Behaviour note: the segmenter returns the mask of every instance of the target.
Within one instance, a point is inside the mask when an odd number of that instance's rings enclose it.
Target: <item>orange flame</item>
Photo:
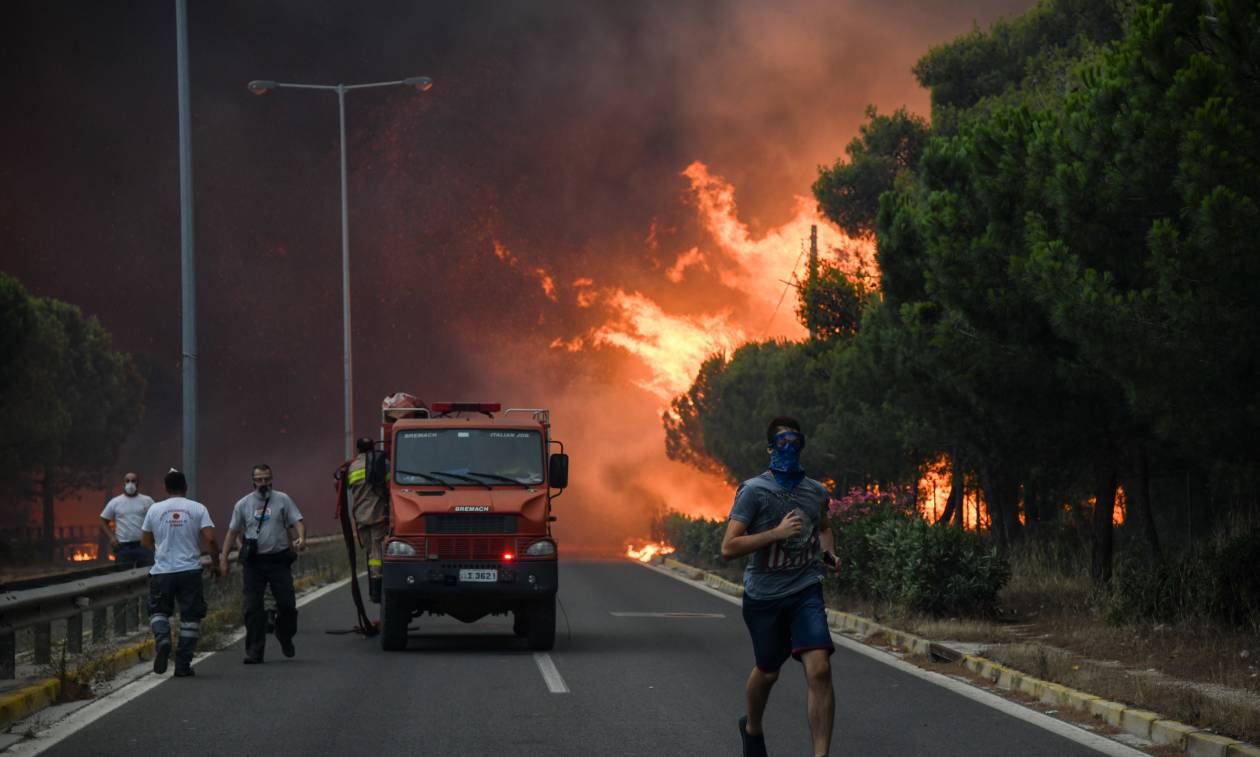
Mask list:
[[[943,514],[952,490],[951,460],[947,456],[943,455],[925,465],[924,472],[918,483],[918,505],[920,513],[932,522],[936,522]],[[981,502],[978,491],[973,487],[964,486],[963,511],[963,528],[974,530]]]
[[[675,548],[663,542],[650,542],[637,549],[632,545],[627,546],[627,557],[631,559],[646,563],[651,561],[658,554],[662,556],[672,554],[676,551]]]
[[[97,559],[98,555],[98,546],[93,544],[86,545],[76,545],[71,552],[68,553],[67,558],[70,561],[76,562],[93,561]]]

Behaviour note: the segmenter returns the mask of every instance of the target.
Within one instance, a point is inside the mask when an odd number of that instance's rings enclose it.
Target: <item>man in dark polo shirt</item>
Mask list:
[[[767,442],[771,462],[767,471],[742,483],[737,491],[720,551],[725,560],[750,555],[744,574],[743,616],[752,638],[755,663],[746,684],[747,714],[738,721],[745,757],[766,757],[762,720],[769,694],[783,664],[790,656],[803,663],[808,686],[807,713],[816,757],[828,755],[834,717],[834,693],[829,659],[834,650],[827,622],[822,588],[824,561],[833,568],[832,535],[826,518],[829,493],[821,483],[806,477],[799,460],[806,441],[798,421],[780,416],[767,425]]]

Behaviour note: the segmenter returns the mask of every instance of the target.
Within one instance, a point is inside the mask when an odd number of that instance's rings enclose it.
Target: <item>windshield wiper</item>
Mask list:
[[[484,487],[488,489],[492,489],[492,487],[484,482],[474,478],[460,474],[453,473],[446,471],[441,471],[435,470],[430,472],[430,474],[435,475],[448,476],[454,478]]]
[[[455,487],[447,482],[440,479],[435,476],[424,473],[403,470],[398,468],[395,473],[399,475],[406,475],[424,479],[445,487],[453,491]]]
[[[525,485],[524,482],[514,478],[498,474],[474,471],[470,471],[467,473],[471,476],[478,476],[487,478],[498,481],[515,485]]]

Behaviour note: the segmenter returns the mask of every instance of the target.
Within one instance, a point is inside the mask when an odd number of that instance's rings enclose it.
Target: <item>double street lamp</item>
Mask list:
[[[345,110],[345,96],[348,91],[373,88],[401,86],[412,87],[422,92],[432,89],[433,81],[428,77],[412,77],[402,80],[346,85],[342,84],[326,85],[287,83],[255,79],[248,84],[250,91],[260,95],[274,89],[298,89],[332,91],[337,93],[339,108],[340,138],[340,177],[341,211],[343,339],[344,418],[344,439],[346,460],[354,455],[352,423],[352,379],[351,346],[350,282],[348,230]]]

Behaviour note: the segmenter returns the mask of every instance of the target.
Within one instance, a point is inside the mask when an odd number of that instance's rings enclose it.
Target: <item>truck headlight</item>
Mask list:
[[[556,548],[554,542],[549,540],[539,540],[530,544],[526,551],[526,555],[535,557],[554,556],[556,553]]]
[[[416,556],[418,553],[415,547],[405,541],[399,540],[393,540],[388,543],[386,549],[386,554],[390,556]]]

